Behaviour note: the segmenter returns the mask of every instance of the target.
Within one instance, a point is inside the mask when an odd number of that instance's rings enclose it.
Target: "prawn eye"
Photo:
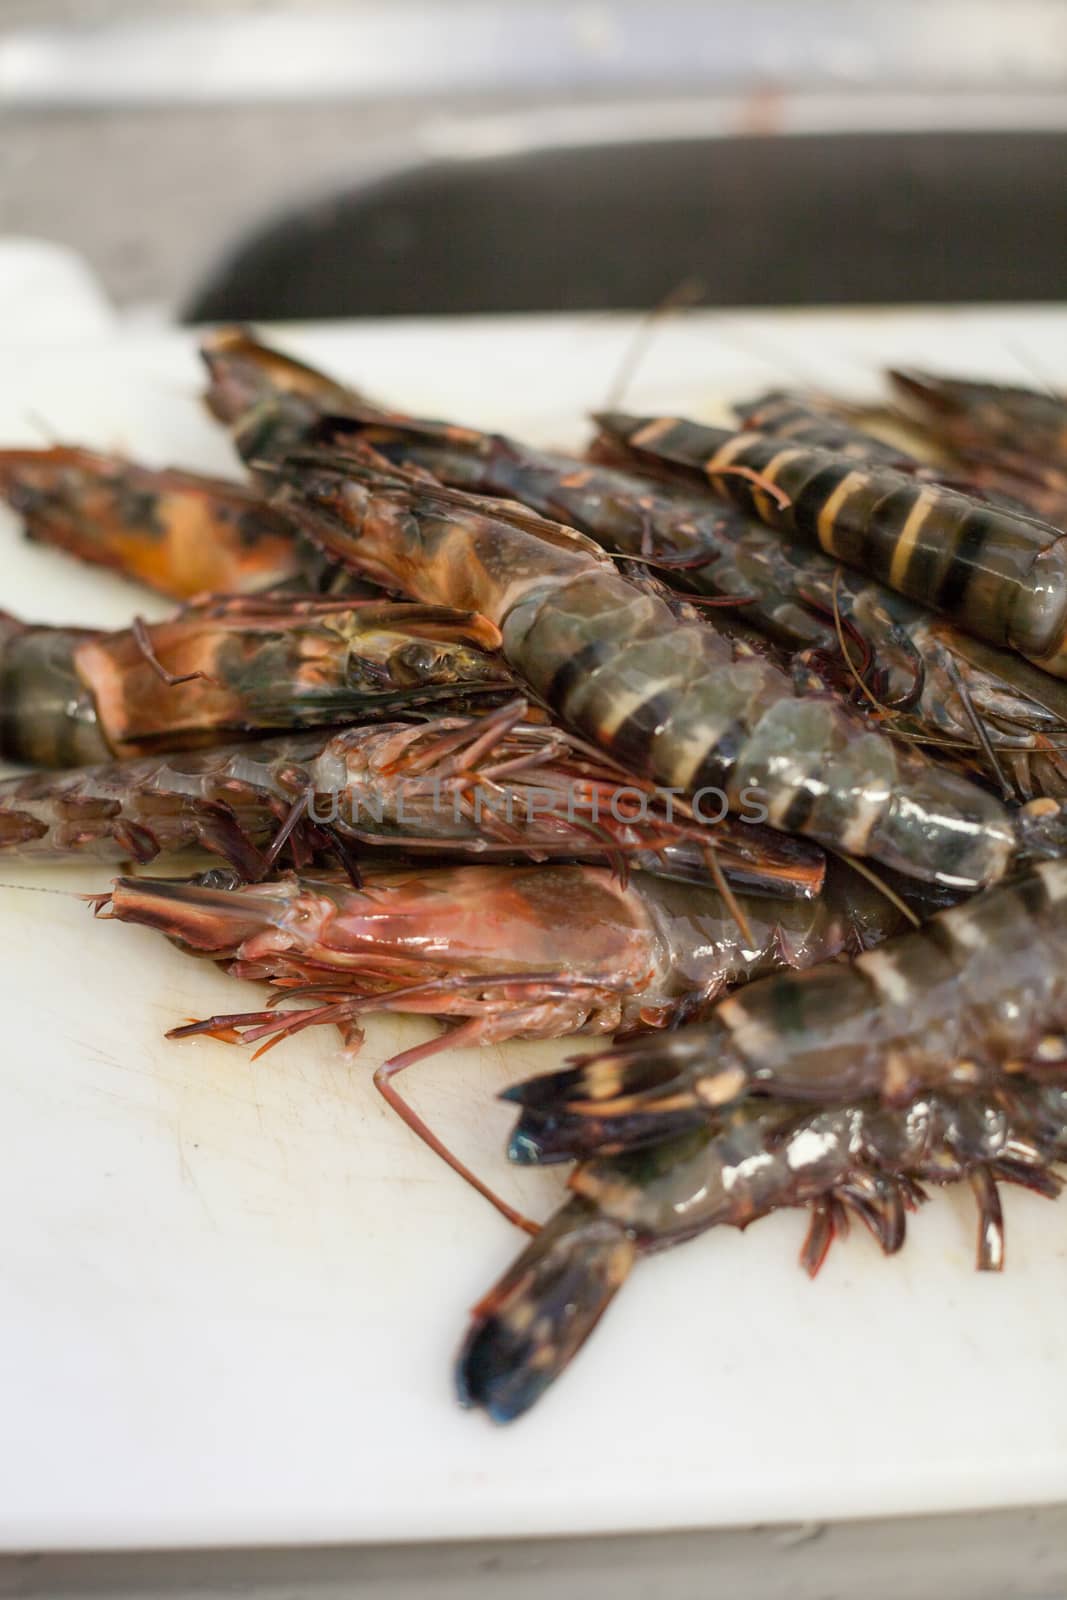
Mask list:
[[[191,880],[194,885],[205,889],[231,891],[240,887],[244,881],[239,873],[235,869],[227,867],[216,867],[195,875]]]

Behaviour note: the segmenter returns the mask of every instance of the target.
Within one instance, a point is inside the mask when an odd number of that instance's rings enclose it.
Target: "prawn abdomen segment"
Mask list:
[[[850,967],[825,967],[804,973],[774,974],[720,1005],[715,1017],[730,1030],[732,1053],[743,1063],[749,1082],[773,1094],[825,1099],[874,1093],[898,1103],[926,1085],[972,1086],[1016,1061],[1031,1058],[1046,1034],[1067,1024],[1067,863],[1053,862],[935,917],[922,928],[860,955]]]
[[[576,726],[634,769],[688,795],[719,788],[737,811],[749,800],[764,808],[772,825],[860,855],[869,855],[922,878],[965,885],[993,881],[1004,872],[1015,843],[1000,802],[965,779],[906,754],[828,698],[797,698],[774,667],[758,655],[737,658],[729,640],[704,627],[679,623],[659,599],[598,573],[539,597],[529,616],[526,605],[504,623],[505,652],[520,672]]]
[[[77,652],[94,636],[90,630],[32,627],[0,612],[0,758],[40,766],[63,767],[107,760],[111,752],[99,728],[95,705],[76,669]]]
[[[969,1090],[1031,1061],[1061,1067],[1067,1057],[1067,862],[1054,861],[934,917],[921,928],[860,955],[849,967],[828,963],[806,972],[776,972],[722,1000],[708,1021],[633,1043],[507,1090],[507,1098],[527,1108],[520,1128],[523,1159],[536,1158],[541,1128],[549,1160],[587,1152],[596,1141],[613,1148],[642,1143],[718,1114],[723,1106],[751,1091],[799,1100],[828,1101],[874,1096],[897,1105],[924,1087]]]
[[[862,463],[845,455],[816,448],[784,450],[779,438],[685,423],[611,414],[599,419],[608,433],[634,448],[701,471],[720,493],[772,526],[793,533],[845,563],[863,569],[905,595],[940,611],[992,644],[1008,646],[1058,673],[1067,629],[1067,542],[1057,528],[879,463]]]
[[[569,721],[636,770],[686,791],[729,770],[746,726],[783,689],[773,668],[757,658],[735,662],[729,641],[702,627],[679,624],[663,601],[616,578],[598,572],[540,598],[533,613],[523,605],[504,623],[504,649],[517,668]]]

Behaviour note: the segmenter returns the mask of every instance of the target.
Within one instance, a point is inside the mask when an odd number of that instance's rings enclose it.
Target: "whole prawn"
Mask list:
[[[1036,516],[1058,528],[1067,527],[1067,401],[1054,394],[1022,388],[950,378],[912,370],[890,370],[889,378],[904,401],[907,415],[917,417],[942,449],[947,449],[971,479],[985,491],[1012,496]]]
[[[983,770],[1008,798],[1027,800],[1043,794],[1060,795],[1067,787],[1067,694],[1056,681],[1015,654],[974,640],[951,623],[802,544],[785,538],[694,486],[655,483],[631,470],[535,451],[515,441],[462,428],[422,430],[416,422],[365,427],[349,422],[335,425],[340,437],[362,436],[390,461],[421,467],[451,486],[513,497],[543,515],[566,521],[610,550],[651,561],[683,589],[737,603],[739,617],[788,650],[819,661],[819,671],[878,713],[883,730],[952,753]],[[833,423],[832,438],[851,439],[849,454],[863,460],[869,437]],[[782,419],[778,406],[755,413],[764,427]]]
[[[292,529],[255,489],[177,469],[152,470],[118,457],[61,445],[47,450],[13,449],[0,451],[0,494],[23,519],[27,535],[33,540],[65,550],[87,562],[115,569],[170,597],[186,601],[204,592],[229,593],[249,592],[296,580],[302,573],[302,557]]]
[[[447,697],[458,705],[463,695],[506,694],[514,684],[497,653],[500,635],[484,618],[444,607],[273,596],[216,600],[188,608],[174,620],[107,633],[29,626],[0,614],[0,757],[46,766],[64,766],[216,743],[262,732],[371,719]]]
[[[741,819],[697,820],[560,731],[522,721],[526,703],[516,700],[486,715],[356,727],[337,732],[311,731],[220,748],[141,758],[59,773],[36,773],[0,781],[0,853],[10,859],[56,862],[84,860],[148,862],[161,853],[198,848],[220,856],[244,879],[260,879],[282,852],[298,866],[332,853],[354,868],[354,856],[366,848],[489,858],[565,858],[634,864],[684,880],[707,882],[721,872],[729,884],[750,892],[810,900],[821,892],[825,862],[818,848]]]
[[[751,400],[737,403],[731,408],[741,430],[763,432],[870,462],[877,462],[907,471],[922,470],[918,459],[900,446],[858,427],[841,414],[842,408],[829,397],[774,389],[763,393]]]
[[[960,1099],[940,1093],[923,1093],[897,1111],[863,1102],[812,1112],[768,1102],[740,1107],[713,1126],[682,1134],[653,1148],[584,1162],[570,1175],[571,1196],[476,1308],[458,1359],[456,1381],[461,1402],[484,1409],[495,1422],[509,1422],[528,1410],[571,1362],[638,1260],[724,1224],[740,1228],[781,1207],[810,1207],[811,1222],[800,1260],[813,1277],[851,1213],[869,1227],[886,1253],[897,1252],[905,1241],[906,1213],[925,1197],[922,1185],[969,1181],[979,1206],[978,1269],[999,1270],[1004,1262],[1003,1226],[996,1181],[1015,1182],[1054,1199],[1062,1186],[1052,1164],[1067,1157],[1067,1088],[1019,1081]]]
[[[474,497],[346,453],[311,449],[286,458],[280,504],[328,554],[415,598],[477,609],[501,627],[505,659],[569,723],[638,773],[690,797],[709,788],[722,789],[736,809],[743,789],[761,791],[772,825],[881,862],[918,878],[966,886],[994,880],[1002,874],[1014,849],[1011,822],[995,799],[954,773],[936,769],[864,725],[830,696],[800,698],[786,674],[717,631],[677,619],[663,600],[620,577],[598,546],[579,533],[507,502]]]
[[[676,419],[639,417],[612,412],[596,419],[604,432],[630,449],[696,470],[719,492],[770,526],[807,541],[843,563],[861,569],[897,591],[939,611],[990,644],[1013,649],[1055,676],[1067,676],[1067,537],[1056,528],[937,483],[925,482],[891,467],[753,432],[736,432]]]
[[[940,375],[911,368],[889,370],[888,377],[896,390],[932,434],[955,453],[964,457],[986,449],[1025,452],[1067,468],[1067,400],[1051,392]]]
[[[862,690],[883,710],[908,709],[900,735],[962,751],[1013,799],[1059,792],[1062,780],[1057,752],[1062,720],[1054,689],[1035,695],[1036,674],[1014,655],[984,648],[878,585],[861,585],[829,559],[785,541],[732,507],[684,484],[652,483],[633,472],[530,449],[513,439],[389,412],[321,377],[317,387],[299,363],[290,379],[287,358],[237,332],[221,333],[205,346],[211,408],[235,424],[238,447],[247,459],[277,460],[297,439],[363,440],[392,463],[430,472],[452,487],[516,499],[542,515],[577,528],[608,549],[664,564],[687,589],[738,601],[745,618],[789,650],[812,650],[840,659],[839,623],[859,641],[859,665],[848,655],[848,672],[855,676],[872,665],[878,676]],[[919,471],[918,464],[856,428],[777,396],[753,405],[761,426],[802,428],[809,437],[835,440],[859,458],[884,460],[887,453]],[[254,397],[252,436],[245,431],[240,408]],[[285,407],[299,389],[301,410],[297,422]]]
[[[352,1043],[367,1010],[426,1013],[459,1026],[385,1063],[374,1082],[419,1136],[469,1178],[397,1093],[391,1082],[398,1071],[451,1045],[662,1027],[702,1009],[727,988],[780,965],[801,966],[877,940],[898,918],[885,898],[841,867],[825,893],[813,902],[746,899],[740,932],[735,904],[713,889],[635,873],[624,882],[608,868],[546,864],[534,866],[434,866],[370,871],[358,889],[342,877],[305,876],[240,887],[119,878],[105,903],[112,918],[160,929],[184,948],[222,962],[237,977],[271,981],[287,998],[312,1004],[208,1019],[173,1031],[174,1038],[202,1032],[273,1041],[312,1025],[335,1023]]]
[[[512,1146],[523,1159],[559,1159],[591,1147],[621,1148],[655,1140],[717,1116],[719,1109],[751,1093],[824,1103],[874,1096],[898,1105],[922,1089],[973,1090],[1025,1069],[1064,1074],[1067,1061],[1067,861],[1041,862],[1027,874],[935,914],[926,924],[858,957],[849,965],[829,964],[801,975],[771,976],[718,1004],[708,1021],[576,1062],[571,1068],[515,1085],[505,1096],[524,1107]]]

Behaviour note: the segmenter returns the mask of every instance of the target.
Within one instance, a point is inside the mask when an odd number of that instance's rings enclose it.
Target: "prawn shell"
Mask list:
[[[502,662],[490,655],[500,636],[484,618],[443,608],[385,604],[342,608],[328,604],[297,606],[289,618],[275,609],[260,617],[245,607],[213,616],[193,614],[145,628],[143,638],[130,631],[95,636],[80,645],[73,658],[80,681],[92,694],[100,726],[113,753],[123,757],[224,742],[243,735],[394,713],[398,706],[454,689],[506,689],[512,681]]]
[[[23,518],[29,538],[64,550],[88,562],[109,567],[175,599],[188,599],[206,591],[229,593],[248,592],[297,578],[301,566],[292,528],[256,492],[238,484],[173,469],[152,470],[115,457],[60,445],[48,450],[0,450],[0,493]]]
[[[866,571],[900,593],[942,612],[990,643],[1015,649],[1054,674],[1067,673],[1067,538],[1053,527],[884,466],[755,433],[735,433],[682,420],[605,414],[597,422],[632,448],[700,469],[720,492],[767,523],[810,541],[830,556]]]

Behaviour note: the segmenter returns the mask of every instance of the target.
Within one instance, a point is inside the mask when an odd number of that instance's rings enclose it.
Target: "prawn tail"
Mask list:
[[[638,1245],[621,1225],[604,1217],[589,1201],[574,1197],[542,1229],[496,1285],[472,1311],[472,1322],[456,1362],[457,1396],[466,1408],[482,1408],[495,1423],[507,1423],[528,1411],[571,1362],[627,1277],[638,1255]]]
[[[545,1164],[608,1154],[660,1141],[708,1121],[708,1100],[729,1100],[738,1087],[730,1073],[723,1075],[723,1094],[718,1094],[719,1074],[704,1071],[705,1055],[697,1063],[689,1035],[705,1033],[695,1028],[674,1033],[647,1035],[605,1053],[578,1058],[566,1069],[525,1080],[506,1089],[501,1098],[522,1108],[509,1144],[509,1158],[520,1165]]]

